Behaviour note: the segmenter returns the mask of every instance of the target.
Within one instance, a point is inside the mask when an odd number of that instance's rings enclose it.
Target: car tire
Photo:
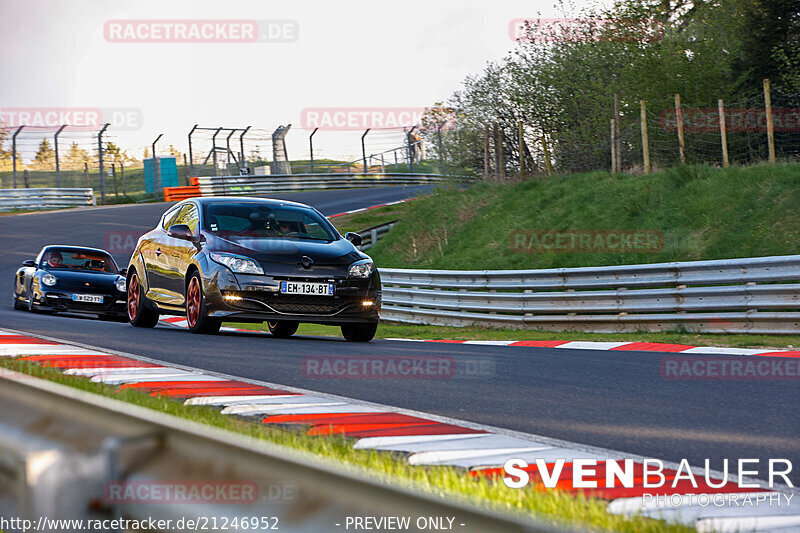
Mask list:
[[[139,280],[138,273],[134,271],[129,278],[127,285],[127,308],[129,323],[135,327],[152,328],[156,326],[159,320],[159,313],[151,307],[147,303],[142,286]]]
[[[378,324],[345,324],[340,327],[345,339],[350,342],[368,342],[373,339],[377,329]]]
[[[299,326],[299,322],[295,321],[287,321],[282,320],[278,321],[268,321],[267,323],[270,333],[274,336],[280,338],[288,338],[295,334]]]
[[[26,308],[24,303],[20,301],[17,295],[15,293],[13,301],[13,309],[16,310],[25,310]]]
[[[27,294],[27,308],[28,312],[35,313],[37,310],[34,305],[34,298],[33,294],[32,285],[28,287]]]
[[[194,272],[190,277],[187,284],[186,295],[186,310],[187,324],[189,329],[192,333],[205,334],[215,334],[219,331],[221,324],[220,320],[208,317],[205,298],[202,287],[202,281],[198,272]]]

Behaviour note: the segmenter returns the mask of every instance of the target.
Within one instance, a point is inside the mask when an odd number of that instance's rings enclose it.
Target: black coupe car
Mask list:
[[[15,275],[14,308],[32,311],[65,312],[89,314],[95,314],[104,319],[124,321],[127,317],[126,306],[126,269],[120,270],[109,253],[101,249],[59,245],[52,245],[43,247],[35,260],[26,260]]]
[[[356,248],[362,238],[357,234],[341,235],[321,213],[306,204],[259,198],[218,198],[193,198],[176,204],[163,215],[157,227],[140,238],[127,270],[128,312],[131,324],[138,327],[154,327],[161,313],[185,315],[190,331],[197,333],[217,333],[222,321],[266,323],[275,336],[288,337],[295,333],[300,322],[339,325],[346,340],[365,342],[373,339],[379,320],[381,289],[379,274],[371,259]]]

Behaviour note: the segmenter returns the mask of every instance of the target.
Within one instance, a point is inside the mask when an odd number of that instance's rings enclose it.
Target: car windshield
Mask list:
[[[40,263],[42,268],[53,269],[53,268],[75,270],[116,273],[117,269],[116,265],[111,257],[105,254],[92,250],[83,250],[52,248],[48,248],[43,255]]]
[[[223,237],[240,236],[263,238],[273,238],[315,240],[330,242],[338,238],[337,232],[327,220],[312,209],[300,207],[251,202],[209,204],[205,206],[204,230],[214,233]]]

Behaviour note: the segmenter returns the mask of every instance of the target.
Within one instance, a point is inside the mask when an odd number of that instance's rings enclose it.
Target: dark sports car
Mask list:
[[[276,336],[287,337],[295,333],[300,322],[339,325],[346,340],[365,342],[373,339],[379,320],[381,289],[379,274],[370,258],[356,249],[361,236],[349,233],[343,238],[324,216],[310,206],[284,200],[244,198],[194,198],[178,203],[163,215],[158,226],[140,238],[127,270],[128,312],[131,324],[138,327],[154,327],[161,313],[186,315],[190,331],[197,333],[217,333],[222,321],[267,322],[270,331]]]
[[[120,270],[108,252],[99,249],[58,245],[43,247],[35,260],[25,260],[21,268],[17,270],[15,278],[14,308],[32,311],[66,312],[98,315],[102,319],[123,320],[127,318],[125,269]]]

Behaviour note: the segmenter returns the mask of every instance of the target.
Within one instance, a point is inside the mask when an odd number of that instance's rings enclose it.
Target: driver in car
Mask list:
[[[63,266],[63,257],[61,253],[57,251],[53,251],[48,254],[47,262],[50,266],[55,268],[59,268]]]

